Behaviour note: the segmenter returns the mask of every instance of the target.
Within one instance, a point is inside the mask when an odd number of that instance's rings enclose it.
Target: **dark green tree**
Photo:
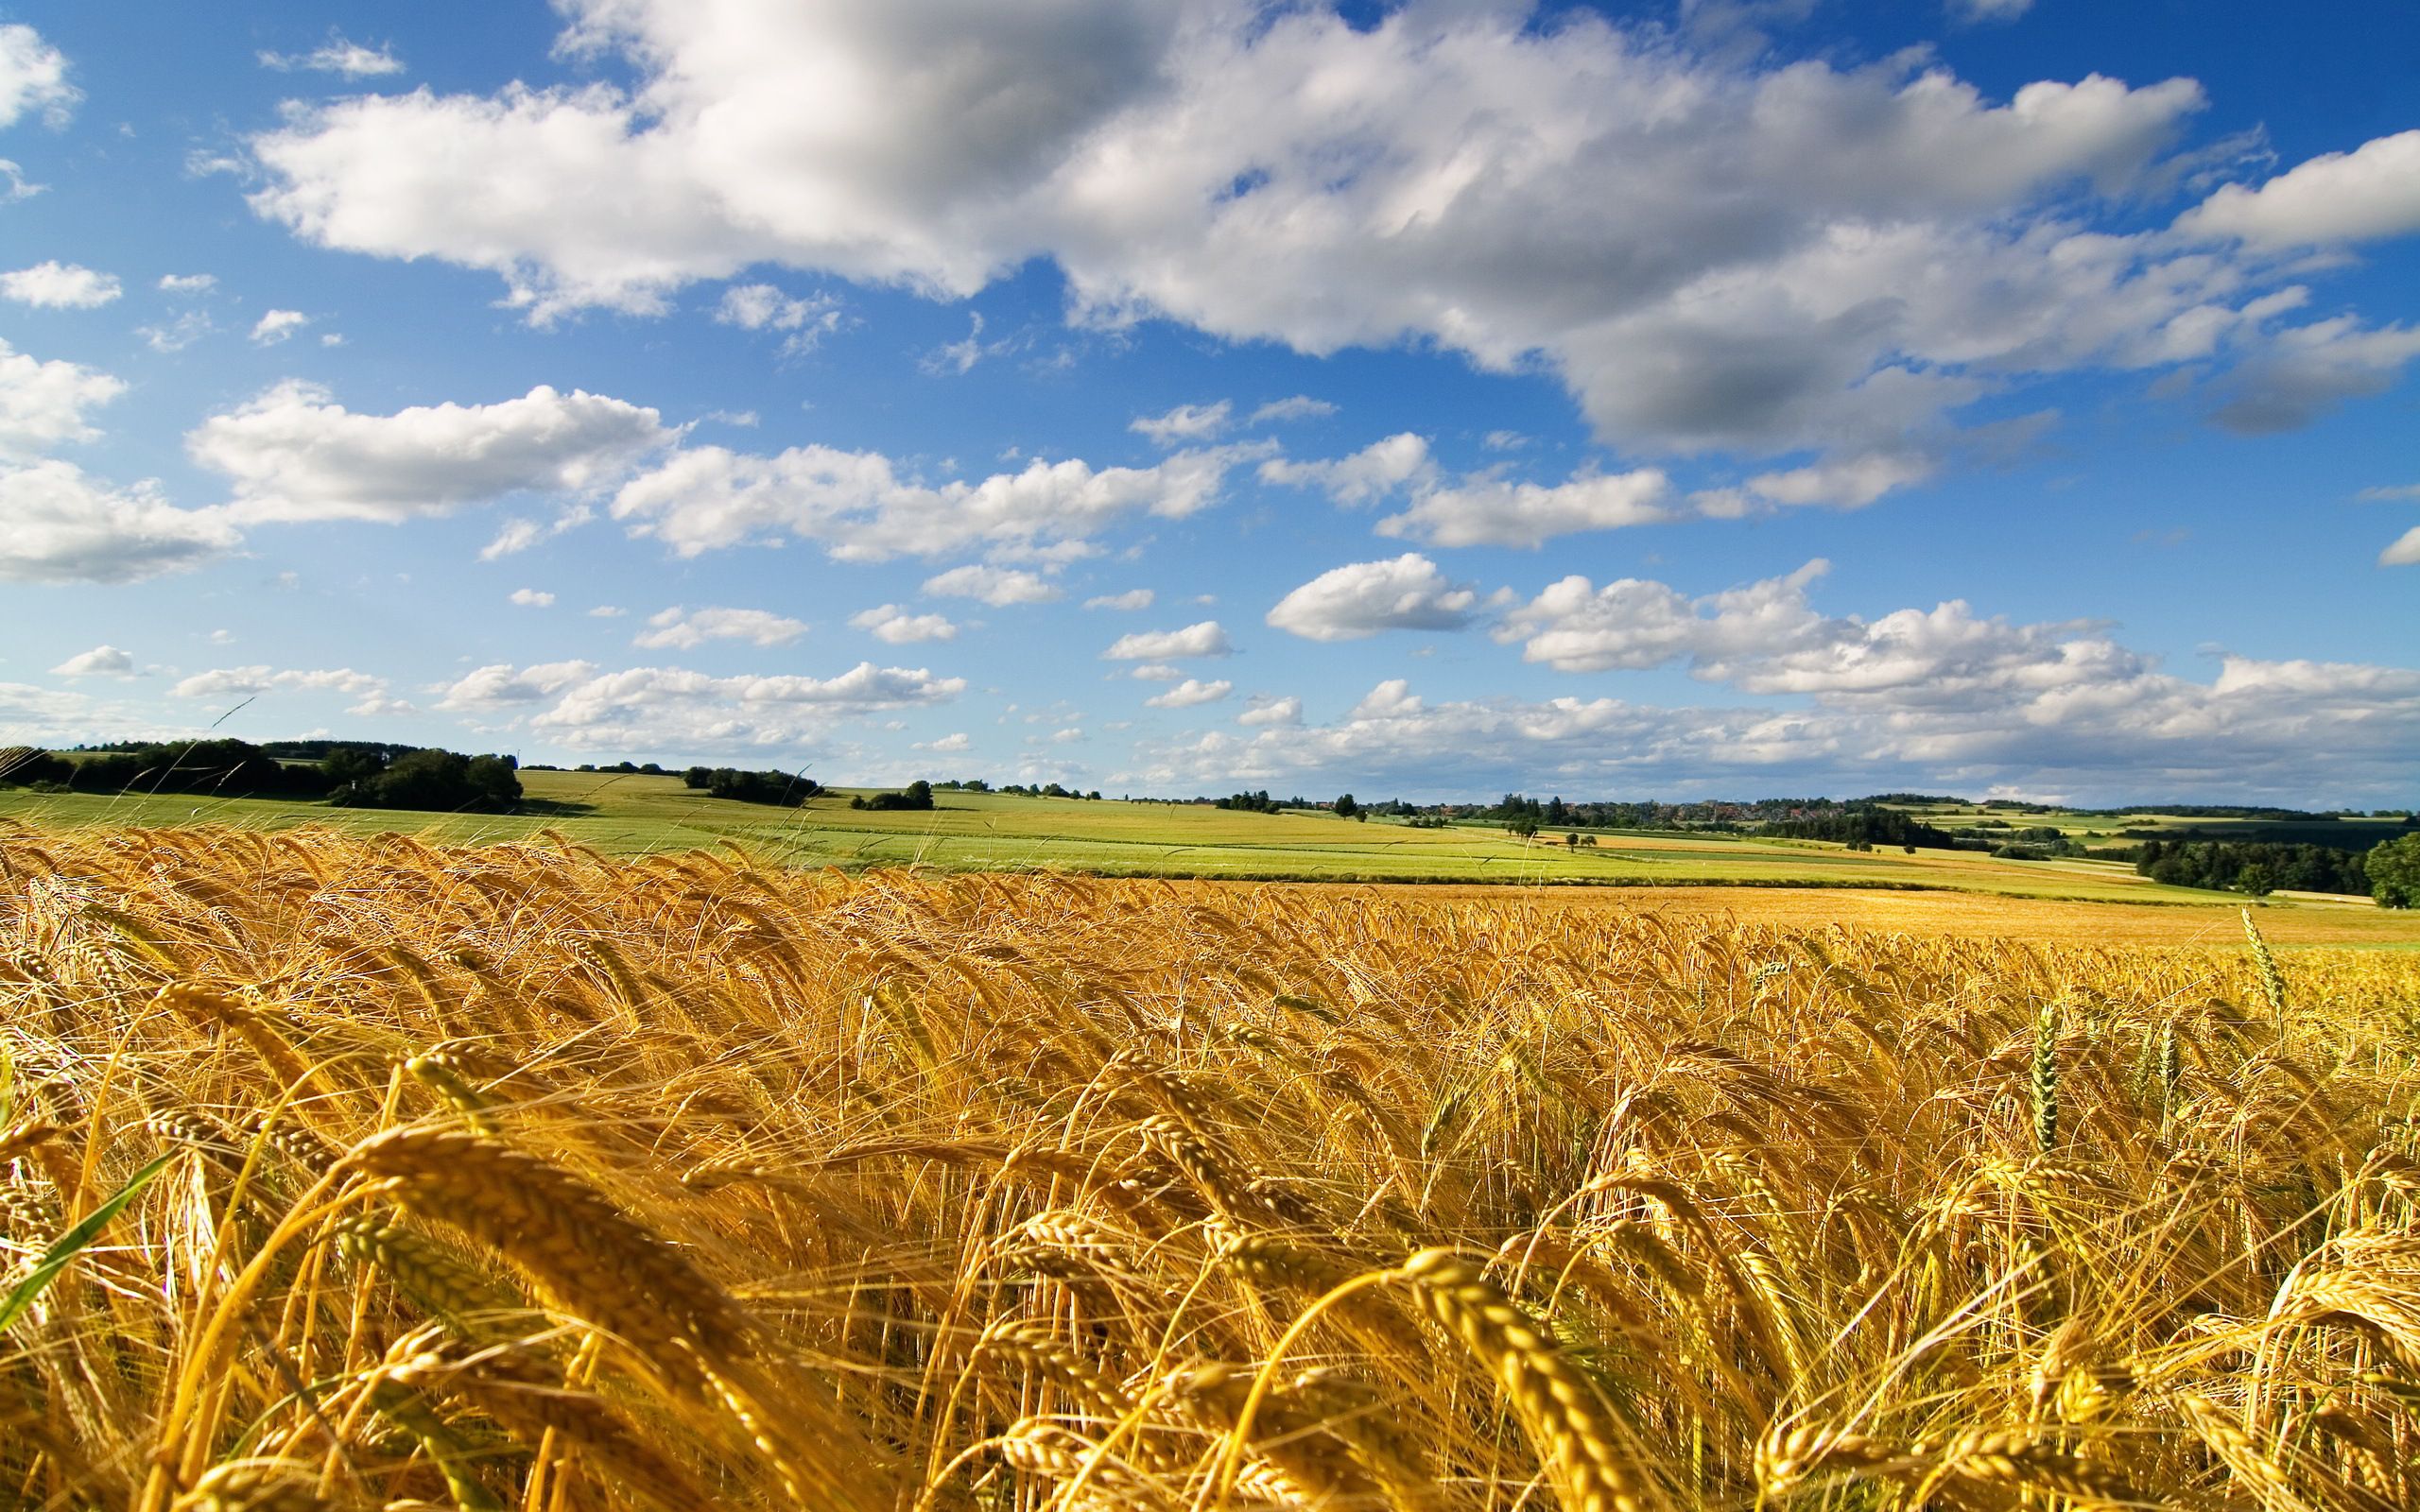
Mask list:
[[[2398,909],[2420,907],[2420,833],[2384,842],[2371,850],[2364,858],[2365,868],[2372,888],[2372,896],[2380,906]]]

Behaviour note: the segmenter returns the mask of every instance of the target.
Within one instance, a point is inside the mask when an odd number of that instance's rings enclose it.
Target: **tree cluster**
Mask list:
[[[861,795],[851,799],[851,809],[872,811],[929,811],[935,807],[932,784],[924,779],[910,783],[904,792],[880,792],[868,796]]]
[[[2172,885],[2237,891],[2258,896],[2279,889],[2360,896],[2373,890],[2362,854],[2325,845],[2175,840],[2150,840],[2134,853],[2136,871],[2152,880]]]
[[[683,786],[720,799],[783,807],[800,807],[823,790],[811,779],[777,770],[750,770],[695,765],[683,772]]]
[[[333,751],[320,767],[328,782],[328,801],[338,806],[453,812],[463,811],[503,812],[517,804],[523,796],[516,757],[488,754],[470,756],[437,748],[411,749],[390,759],[373,747],[348,747]]]

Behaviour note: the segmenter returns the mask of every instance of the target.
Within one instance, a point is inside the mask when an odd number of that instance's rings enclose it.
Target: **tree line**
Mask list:
[[[2366,856],[2360,852],[2317,844],[2175,840],[2148,840],[2131,853],[2137,872],[2152,881],[2173,885],[2236,891],[2257,896],[2279,890],[2304,891],[2360,896],[2373,892]]]
[[[122,743],[112,747],[73,754],[20,748],[0,753],[0,782],[43,791],[113,795],[130,793],[224,798],[280,798],[323,800],[337,806],[450,811],[497,811],[514,806],[523,797],[515,757],[375,744],[324,743],[320,759],[284,759],[259,745],[230,738],[183,743]]]

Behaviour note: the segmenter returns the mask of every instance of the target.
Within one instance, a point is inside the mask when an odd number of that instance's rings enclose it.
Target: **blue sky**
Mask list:
[[[2420,732],[2420,11],[2382,0],[2283,19],[2269,6],[2026,0],[1740,0],[1638,7],[1241,3],[568,0],[546,6],[0,6],[0,742],[50,743],[199,730],[420,741],[562,762],[664,759],[801,768],[835,783],[978,775],[1124,792],[1639,797],[1929,790],[2043,797],[2410,804]]]

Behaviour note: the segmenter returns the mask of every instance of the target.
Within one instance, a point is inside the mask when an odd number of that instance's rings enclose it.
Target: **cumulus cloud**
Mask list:
[[[1478,477],[1420,493],[1406,510],[1379,521],[1374,529],[1382,536],[1414,539],[1437,546],[1494,545],[1533,548],[1557,536],[1655,523],[1669,518],[1670,481],[1661,470],[1650,468],[1618,473],[1579,476],[1554,486]]]
[[[1682,30],[1524,4],[1401,7],[1373,18],[1228,0],[1156,9],[1106,0],[949,13],[950,68],[929,67],[938,7],[890,0],[830,0],[769,26],[756,12],[657,0],[563,0],[566,47],[626,63],[631,82],[356,97],[300,109],[251,144],[263,180],[253,206],[316,245],[491,269],[535,319],[587,306],[661,312],[678,288],[768,263],[963,300],[1041,257],[1064,272],[1080,323],[1164,317],[1231,340],[1274,340],[1305,353],[1426,341],[1491,370],[1547,369],[1569,388],[1604,441],[1638,452],[1851,455],[1941,445],[1966,404],[2045,374],[2171,362],[2176,338],[2236,313],[2278,274],[2261,262],[2130,229],[2123,191],[2169,180],[2204,94],[2193,81],[2036,80],[1995,98],[1916,50],[1863,65],[1784,59],[1697,20],[1768,8],[1702,5]],[[961,371],[986,352],[978,324],[933,366]],[[2373,145],[2323,188],[2394,167]],[[2204,218],[2211,232],[2247,219],[2221,192]],[[2008,17],[2019,0],[1958,0],[1964,15]],[[493,196],[458,192],[472,169],[510,180]]]
[[[0,25],[0,129],[11,126],[28,112],[39,112],[51,129],[62,129],[82,94],[68,82],[68,60],[31,26],[20,24]]]
[[[972,748],[972,743],[966,732],[953,732],[928,742],[911,743],[914,749],[939,754],[952,754],[962,753]]]
[[[824,739],[832,721],[889,711],[939,706],[964,692],[964,679],[938,677],[928,670],[860,664],[827,679],[797,675],[717,678],[686,669],[653,667],[588,673],[550,693],[551,705],[527,717],[531,731],[577,748],[653,751],[794,747]]]
[[[159,290],[172,295],[186,296],[208,293],[216,287],[217,282],[214,274],[203,273],[183,275],[170,274],[162,276],[156,284]]]
[[[345,713],[367,716],[414,713],[412,706],[393,696],[385,679],[350,669],[276,669],[260,663],[249,666],[213,669],[182,679],[170,689],[172,696],[188,699],[226,699],[285,693],[336,693],[356,699]]]
[[[270,309],[261,316],[251,330],[250,338],[255,345],[268,346],[278,345],[288,339],[298,331],[310,324],[310,317],[302,312],[288,309]]]
[[[134,661],[128,652],[106,644],[71,657],[50,669],[51,675],[72,678],[101,676],[119,677],[131,676],[135,670]]]
[[[2144,792],[2289,797],[2308,792],[2311,749],[2330,750],[2342,791],[2386,796],[2403,790],[2411,743],[2420,737],[2420,671],[2360,665],[2227,658],[2209,682],[2174,676],[2137,660],[2103,663],[2095,675],[2011,683],[2002,696],[1978,700],[1819,699],[1812,706],[1657,707],[1607,696],[1427,701],[1400,679],[1381,683],[1339,722],[1229,733],[1219,730],[1143,745],[1126,781],[1184,790],[1241,782],[1343,781],[1434,797],[1530,783],[1587,791],[1660,791],[1703,796],[1790,787],[1835,791],[2014,782],[2111,801],[2138,800]]]
[[[1417,554],[1408,554],[1390,560],[1354,563],[1330,570],[1289,593],[1265,616],[1268,625],[1306,639],[1324,642],[1364,639],[1388,629],[1455,630],[1469,625],[1478,595],[1473,587],[1449,582],[1432,560]]]
[[[692,611],[676,606],[648,617],[648,628],[634,638],[632,644],[644,648],[692,648],[712,640],[744,641],[763,648],[788,644],[808,632],[805,622],[759,610],[707,607]]]
[[[525,588],[514,590],[509,596],[509,602],[520,607],[549,608],[556,602],[556,595],[552,593]]]
[[[762,283],[727,287],[714,314],[715,321],[751,331],[771,331],[784,335],[781,349],[785,355],[802,355],[814,350],[823,338],[839,329],[843,310],[838,299],[823,294],[804,299],[790,297],[775,286]]]
[[[1496,638],[1522,644],[1524,659],[1573,673],[1682,665],[1695,678],[1750,694],[1807,696],[1835,707],[1887,708],[1903,715],[1925,712],[2075,708],[2143,684],[2154,675],[2154,662],[2114,643],[2096,621],[2021,624],[1979,615],[1962,600],[1945,601],[1931,610],[1903,609],[1874,618],[1824,616],[1812,606],[1807,590],[1830,569],[1820,558],[1790,574],[1692,599],[1661,582],[1625,578],[1597,589],[1586,577],[1569,576],[1507,614]]]
[[[1217,621],[1202,621],[1175,630],[1129,634],[1115,642],[1102,655],[1104,659],[1156,662],[1184,659],[1226,656],[1233,650],[1223,628]]]
[[[2420,231],[2420,129],[2372,140],[2350,153],[2333,152],[2315,157],[2253,189],[2239,184],[2225,184],[2178,219],[2176,230],[2189,236],[2237,239],[2268,249],[2288,249],[2386,237]]]
[[[37,308],[87,309],[101,307],[120,298],[123,288],[117,277],[82,266],[53,260],[0,274],[0,297]]]
[[[935,556],[979,546],[994,551],[1039,551],[1078,542],[1129,514],[1178,519],[1197,512],[1214,500],[1228,470],[1253,454],[1249,449],[1215,448],[1175,453],[1150,469],[1093,468],[1080,460],[1032,461],[1021,472],[934,485],[901,475],[889,456],[809,444],[767,456],[709,446],[685,447],[621,487],[611,511],[638,534],[658,538],[683,558],[749,543],[794,539],[818,542],[835,558],[869,562],[904,555]]]
[[[234,528],[214,513],[177,508],[148,481],[122,490],[94,478],[66,461],[49,458],[25,466],[0,466],[0,579],[34,582],[123,584],[195,566],[233,547],[240,538]]]
[[[1035,574],[1021,570],[977,565],[957,567],[925,579],[921,587],[926,594],[972,598],[993,607],[1037,604],[1058,600],[1063,596],[1063,591]]]
[[[0,463],[26,459],[63,443],[91,440],[100,433],[86,421],[86,412],[113,401],[127,391],[125,383],[112,375],[64,360],[40,360],[15,350],[0,339]]]
[[[595,664],[581,660],[531,665],[518,670],[509,663],[493,663],[478,668],[440,691],[439,708],[466,713],[494,713],[541,702],[592,677],[596,671]]]
[[[2416,526],[2406,532],[2381,553],[2377,562],[2383,566],[2420,565],[2420,526]]]
[[[1233,408],[1231,401],[1221,400],[1208,405],[1181,404],[1156,417],[1136,417],[1128,428],[1163,447],[1173,447],[1186,442],[1213,439],[1229,428]]]
[[[1164,692],[1145,700],[1148,707],[1166,709],[1180,709],[1195,707],[1225,698],[1232,690],[1233,683],[1224,679],[1206,682],[1192,679],[1186,679]]]
[[[1236,723],[1248,727],[1267,727],[1288,728],[1302,724],[1303,703],[1299,696],[1286,696],[1277,697],[1256,696],[1250,701],[1250,707],[1237,716]]]
[[[2301,427],[2346,400],[2383,392],[2396,381],[2403,367],[2420,353],[2420,327],[2397,325],[2372,329],[2349,315],[2280,331],[2274,342],[2232,372],[2220,388],[2224,400],[2213,416],[2222,427],[2242,434],[2269,434]]]
[[[292,381],[273,387],[235,410],[211,417],[185,438],[194,463],[230,478],[234,493],[228,514],[241,524],[343,520],[395,523],[527,492],[586,495],[610,488],[639,463],[675,439],[655,410],[579,390],[566,395],[542,385],[520,398],[489,404],[413,406],[384,416],[350,412],[320,388]]]
[[[955,640],[959,627],[944,616],[937,613],[913,614],[900,605],[885,604],[858,612],[851,617],[849,624],[889,644],[901,644]]]
[[[282,54],[264,50],[256,55],[261,65],[279,72],[306,71],[333,73],[349,79],[383,77],[402,72],[405,66],[388,44],[373,49],[349,41],[333,32],[327,43],[307,53]]]
[[[1415,481],[1433,478],[1435,472],[1426,438],[1412,433],[1400,433],[1384,438],[1344,458],[1303,462],[1279,457],[1265,461],[1257,471],[1262,483],[1321,489],[1340,505],[1363,506],[1387,498]]]
[[[1401,432],[1340,459],[1305,461],[1271,457],[1257,470],[1263,483],[1322,489],[1339,505],[1360,507],[1402,495],[1409,507],[1377,522],[1377,534],[1441,546],[1495,545],[1533,548],[1559,535],[1649,524],[1670,518],[1668,476],[1655,468],[1609,474],[1584,472],[1553,486],[1510,480],[1494,472],[1470,473],[1452,480],[1435,464],[1426,437]]]

